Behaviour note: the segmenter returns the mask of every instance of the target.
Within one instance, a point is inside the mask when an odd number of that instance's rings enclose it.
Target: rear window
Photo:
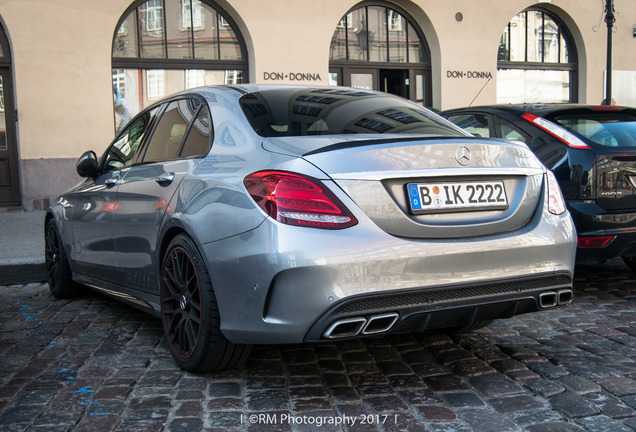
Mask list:
[[[555,115],[549,119],[576,134],[593,147],[595,146],[612,147],[636,147],[636,114],[631,112],[613,111],[600,111],[562,115]]]
[[[243,112],[256,133],[265,137],[321,135],[385,133],[428,135],[449,135],[462,136],[466,133],[418,105],[395,97],[362,91],[341,89],[318,89],[280,88],[245,94],[239,99]]]

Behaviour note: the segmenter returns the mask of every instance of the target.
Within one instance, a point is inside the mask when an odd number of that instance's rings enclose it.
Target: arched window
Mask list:
[[[520,13],[513,18],[504,30],[501,39],[498,52],[498,72],[497,99],[498,103],[543,102],[577,102],[577,67],[575,46],[565,26],[554,16],[542,10],[531,9]]]
[[[366,2],[352,9],[340,20],[333,34],[330,50],[330,84],[335,85],[344,85],[359,88],[379,90],[411,99],[428,106],[431,102],[430,81],[430,57],[428,47],[419,27],[406,13],[395,6],[377,2]]]
[[[113,39],[112,57],[113,94],[115,106],[116,128],[120,128],[130,117],[149,104],[162,97],[178,91],[203,85],[226,84],[236,84],[248,81],[247,50],[243,39],[235,24],[227,14],[206,0],[148,0],[133,3],[121,18]]]
[[[20,181],[18,173],[18,154],[15,121],[15,107],[13,93],[11,49],[2,24],[0,24],[0,206],[14,206],[20,204]]]

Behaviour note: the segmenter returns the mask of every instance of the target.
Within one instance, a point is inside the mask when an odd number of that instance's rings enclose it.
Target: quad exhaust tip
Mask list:
[[[572,303],[573,299],[573,291],[570,289],[564,289],[557,291],[557,293],[558,301],[559,305],[569,304]]]
[[[388,313],[390,314],[379,315],[370,317],[362,330],[362,334],[371,334],[382,333],[389,330],[396,322],[399,317],[397,313]]]
[[[573,291],[570,289],[560,289],[562,290],[544,292],[539,294],[539,303],[541,308],[549,308],[554,307],[558,305],[564,305],[572,303],[573,299]]]
[[[350,337],[356,336],[360,334],[367,335],[383,333],[391,329],[400,316],[396,313],[386,313],[388,314],[375,315],[367,318],[363,317],[356,317],[338,320],[330,325],[323,335],[326,339],[332,339]]]
[[[365,335],[379,334],[389,331],[399,319],[399,315],[394,312],[366,317],[354,317],[338,320],[332,323],[323,334],[323,337],[327,339],[336,339],[356,336],[360,334]],[[561,290],[543,292],[539,294],[539,306],[544,309],[554,307],[558,305],[566,305],[572,303],[573,299],[573,293],[572,289],[559,289]]]

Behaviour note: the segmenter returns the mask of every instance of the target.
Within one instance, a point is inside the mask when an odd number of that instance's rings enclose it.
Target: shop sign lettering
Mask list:
[[[321,81],[321,76],[317,73],[310,73],[292,72],[288,73],[276,72],[264,72],[264,77],[263,75],[265,81],[271,80],[276,81],[284,80],[295,81]]]
[[[457,78],[480,79],[492,79],[492,72],[476,71],[452,71],[448,70],[447,73],[447,78]]]

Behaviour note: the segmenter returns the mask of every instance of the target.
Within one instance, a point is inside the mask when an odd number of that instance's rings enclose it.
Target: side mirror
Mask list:
[[[76,169],[79,176],[84,177],[88,177],[93,178],[97,176],[98,172],[98,163],[96,154],[92,151],[88,151],[81,155],[76,164]]]

